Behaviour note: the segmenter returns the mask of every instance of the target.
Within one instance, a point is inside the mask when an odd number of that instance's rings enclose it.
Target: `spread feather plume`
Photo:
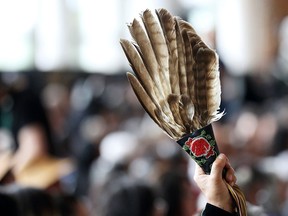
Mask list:
[[[134,42],[122,39],[120,42],[125,53],[135,74],[128,73],[128,78],[140,102],[150,116],[172,139],[177,140],[185,135],[203,127],[221,118],[224,113],[219,113],[219,108],[221,100],[221,90],[218,66],[218,57],[216,52],[208,47],[201,39],[190,24],[177,17],[172,16],[166,9],[156,10],[157,19],[150,10],[145,10],[141,16],[142,24],[136,19],[128,26]]]
[[[122,39],[120,41],[121,45],[132,68],[135,74],[127,72],[128,79],[138,99],[146,111],[159,127],[163,129],[170,137],[176,141],[188,134],[190,134],[218,120],[223,116],[223,112],[219,112],[221,100],[221,90],[218,63],[218,57],[217,53],[206,45],[189,23],[177,17],[173,16],[165,9],[156,10],[156,19],[150,10],[145,10],[141,15],[141,22],[136,19],[128,25],[133,41]],[[227,182],[227,186],[235,202],[240,216],[247,216],[245,197],[237,185],[231,187]]]

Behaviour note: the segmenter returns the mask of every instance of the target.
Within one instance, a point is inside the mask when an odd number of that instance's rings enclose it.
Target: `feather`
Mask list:
[[[134,75],[130,73],[127,73],[127,77],[139,101],[145,110],[156,124],[162,128],[165,128],[165,131],[170,137],[175,139],[177,136],[177,134],[181,133],[177,127],[175,127],[173,123],[158,106],[153,103],[151,99],[148,95],[147,93]]]
[[[133,46],[131,42],[127,40],[121,39],[120,42],[121,45],[127,58],[137,77],[137,78],[152,101],[156,106],[159,106],[159,101],[164,99],[163,98],[163,97],[159,91],[159,90],[153,81],[147,69],[135,47],[136,46]],[[128,77],[128,79],[131,75],[131,73]]]
[[[161,29],[157,21],[153,15],[150,10],[145,10],[142,16],[142,20],[149,38],[151,42],[152,47],[155,54],[156,59],[158,63],[158,68],[157,72],[159,75],[161,82],[163,90],[164,96],[166,96],[171,93],[171,90],[169,80],[169,74],[168,70],[169,64],[169,55],[165,39]]]
[[[195,65],[195,61],[193,57],[193,54],[191,45],[186,28],[182,31],[182,35],[185,49],[185,66],[186,74],[187,90],[187,96],[189,96],[189,99],[195,104],[196,104],[195,97],[195,89],[194,91],[195,85],[195,80],[194,75],[195,71],[193,71],[194,65]]]
[[[168,107],[167,97],[170,91],[169,84],[163,73],[164,69],[159,65],[158,60],[162,66],[163,65],[162,58],[164,58],[164,53],[162,57],[161,51],[156,50],[163,48],[163,42],[159,42],[160,40],[161,34],[159,33],[160,27],[157,28],[155,21],[151,16],[150,11],[146,10],[142,17],[143,22],[146,22],[146,31],[150,31],[148,35],[145,31],[138,21],[139,20],[134,19],[132,23],[128,26],[129,30],[137,45],[135,46],[137,51],[141,57],[146,68],[148,73],[152,79],[154,83],[154,91],[157,95],[158,105],[161,100],[161,110],[164,114],[173,120],[173,115]],[[127,51],[130,49],[124,49],[124,52],[126,52],[126,56],[133,56]],[[147,80],[144,76],[143,82],[150,82],[149,77]],[[132,68],[136,68],[136,65],[133,65]],[[168,59],[168,53],[165,58]],[[130,58],[130,63],[134,64],[133,63]],[[157,56],[161,54],[161,57]],[[149,88],[148,92],[151,90]],[[155,39],[157,42],[156,44]],[[160,44],[159,46],[158,41]]]
[[[131,73],[127,73],[127,77],[138,99],[141,104],[145,110],[154,121],[154,122],[161,127],[159,119],[158,120],[154,112],[156,108],[157,110],[157,105],[154,103],[153,102],[145,90],[139,82],[137,78],[132,74]]]
[[[180,96],[176,94],[170,94],[167,99],[169,106],[174,118],[174,121],[180,125],[184,125],[183,122],[182,118],[180,114],[180,109],[179,111],[180,107],[179,106]]]
[[[187,81],[186,66],[186,62],[185,56],[186,52],[185,51],[184,42],[181,33],[181,29],[180,31],[179,25],[176,19],[176,23],[175,27],[177,44],[178,60],[178,66],[179,82],[180,94],[187,95],[188,93]]]
[[[193,129],[192,123],[194,116],[195,110],[194,106],[189,97],[190,96],[185,95],[181,95],[180,106],[180,114],[184,123],[184,125],[186,129],[186,134],[192,133],[191,132],[191,126]]]
[[[168,11],[164,9],[159,9],[161,10],[155,10],[157,15],[165,37],[169,56],[168,61],[169,59],[169,75],[171,88],[171,92],[179,95],[180,91],[179,86],[178,63],[178,62],[177,41],[175,28],[176,22],[174,18]]]
[[[201,40],[199,36],[195,35],[191,38],[191,42],[193,49],[193,53],[195,64],[195,68],[194,77],[195,85],[194,89],[196,98],[197,110],[197,115],[200,120],[202,128],[203,127],[209,124],[214,120],[219,118],[222,116],[218,112],[221,100],[221,90],[219,74],[218,65],[218,58],[216,53],[205,45]]]
[[[134,19],[131,25],[128,26],[129,29],[131,34],[135,41],[138,46],[138,51],[141,56],[146,67],[149,73],[155,84],[155,87],[158,88],[161,93],[159,100],[164,100],[164,96],[163,93],[165,93],[160,91],[164,88],[162,88],[162,82],[159,75],[158,70],[158,65],[157,60],[150,41],[146,33],[138,21],[138,20]]]

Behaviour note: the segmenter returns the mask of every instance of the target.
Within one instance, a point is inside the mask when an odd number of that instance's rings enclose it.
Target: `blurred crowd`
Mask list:
[[[92,74],[81,72],[61,72],[41,73],[36,71],[19,73],[1,73],[0,90],[0,213],[4,215],[58,215],[143,216],[147,215],[164,216],[184,216],[199,215],[206,201],[193,181],[194,161],[149,118],[137,100],[123,72],[117,75]],[[288,91],[288,54],[279,49],[274,62],[262,71],[251,71],[243,75],[234,75],[221,63],[222,102],[221,109],[226,113],[224,117],[213,125],[215,135],[220,151],[227,155],[236,171],[239,185],[245,194],[248,203],[255,206],[249,210],[257,212],[256,206],[262,207],[268,216],[288,216]]]

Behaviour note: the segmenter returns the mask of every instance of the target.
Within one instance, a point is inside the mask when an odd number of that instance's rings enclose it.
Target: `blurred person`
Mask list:
[[[250,188],[254,189],[255,193],[254,197],[255,201],[262,204],[267,212],[271,214],[280,215],[287,215],[287,204],[288,172],[287,166],[288,156],[288,150],[286,150],[274,156],[264,158],[258,163],[256,168],[253,169],[255,170],[253,173],[251,182],[246,183],[246,187],[250,185]],[[258,195],[261,194],[261,196]]]
[[[12,135],[10,131],[6,129],[0,129],[0,165],[1,163],[0,170],[0,185],[4,184],[8,184],[14,181],[14,179],[12,175],[10,170],[11,164],[13,157],[13,144]]]
[[[3,185],[0,189],[0,195],[1,199],[0,203],[0,213],[11,211],[10,212],[9,216],[48,216],[54,216],[58,215],[56,208],[56,206],[53,201],[52,197],[46,192],[42,190],[31,188],[22,188],[15,185],[11,185],[3,187]],[[4,205],[6,202],[7,206]]]
[[[46,130],[47,128],[47,133],[50,133],[44,113],[43,107],[38,105],[40,104],[34,99],[38,99],[36,94],[26,85],[20,83],[27,83],[26,77],[20,75],[19,81],[6,81],[10,79],[14,80],[15,78],[5,78],[5,74],[1,74],[0,79],[0,128],[8,131],[12,133],[13,137],[14,151],[18,146],[18,141],[16,137],[20,127],[21,127],[30,121],[35,121],[36,117],[40,122],[40,118]],[[25,118],[23,117],[23,113],[25,113]],[[48,135],[47,138],[51,138]]]
[[[54,200],[55,200],[57,208],[59,211],[61,216],[88,216],[88,208],[86,200],[81,199],[79,196],[73,194],[63,193],[60,193],[56,194],[52,194]]]
[[[104,216],[151,216],[155,214],[156,209],[154,208],[155,196],[153,189],[148,185],[140,181],[134,181],[130,178],[128,176],[119,174],[121,176],[115,176],[102,188],[103,189],[101,206],[99,206],[99,215]]]
[[[16,199],[14,198],[9,194],[4,193],[0,192],[0,214],[3,215],[15,216],[19,216],[19,211]]]
[[[232,71],[228,69],[223,61],[221,61],[221,56],[219,59],[219,69],[221,73],[220,79],[221,81],[221,89],[222,87],[221,96],[221,100],[220,109],[221,111],[225,111],[225,115],[222,117],[221,122],[226,122],[233,118],[241,109],[243,103],[245,91],[245,87],[244,78],[240,76],[235,75]]]
[[[45,191],[40,189],[30,188],[18,188],[10,192],[11,196],[15,198],[17,201],[17,203],[19,211],[19,215],[27,216],[29,215],[34,216],[54,216],[59,215],[59,211],[51,195]]]
[[[145,162],[150,163],[146,161],[145,152],[145,146],[139,145],[139,141],[136,136],[125,131],[121,131],[108,134],[103,138],[100,144],[100,158],[93,164],[91,172],[91,186],[89,196],[92,203],[91,215],[104,216],[122,215],[125,216],[148,216],[157,215],[162,216],[161,211],[155,202],[156,202],[156,195],[149,179],[150,173],[145,173]],[[149,170],[154,170],[153,164],[150,165]],[[149,158],[154,158],[151,154]]]
[[[188,177],[184,172],[180,172],[176,169],[172,169],[161,176],[158,185],[159,190],[159,194],[165,202],[167,207],[165,215],[168,216],[189,216],[194,215],[197,211],[197,205],[198,191],[192,185]]]
[[[54,188],[61,189],[60,183],[62,179],[72,173],[73,169],[73,164],[69,158],[60,159],[56,157],[55,149],[53,143],[50,126],[46,115],[46,111],[40,99],[38,94],[33,91],[29,88],[18,89],[5,85],[6,87],[1,87],[1,97],[9,99],[11,105],[6,115],[11,117],[6,123],[7,130],[11,131],[13,135],[13,151],[12,160],[10,157],[9,167],[6,172],[11,174],[15,183],[25,186],[30,186],[48,189]],[[5,106],[1,100],[1,107]]]
[[[21,185],[49,189],[54,187],[60,189],[61,181],[62,178],[72,173],[73,169],[73,162],[68,158],[56,158],[53,143],[51,136],[51,132],[49,123],[47,119],[46,112],[38,96],[33,93],[34,92],[22,92],[22,97],[18,99],[15,107],[14,124],[14,129],[15,139],[17,144],[12,166],[12,171],[15,178],[15,182]]]
[[[287,52],[288,44],[288,15],[281,20],[281,21],[279,25],[277,30],[278,30],[277,34],[278,38],[278,45],[276,49],[274,61],[272,65],[271,66],[271,70],[273,75],[279,82],[278,90],[278,94],[285,95],[287,95],[287,91],[288,75],[287,70],[288,72],[288,56]]]
[[[36,188],[28,187],[19,187],[15,185],[9,185],[11,186],[0,187],[0,213],[9,212],[8,216],[73,216],[86,216],[87,212],[81,202],[75,197],[71,195],[58,193],[51,193],[45,190]]]
[[[81,122],[80,129],[80,133],[84,140],[85,140],[82,151],[79,154],[77,161],[77,165],[76,184],[75,193],[79,196],[87,196],[90,186],[90,174],[91,168],[94,162],[97,161],[100,156],[100,144],[103,138],[107,135],[108,127],[108,122],[106,122],[104,118],[100,115],[94,114],[96,115],[89,115]]]
[[[264,157],[271,155],[274,146],[276,135],[278,128],[278,124],[276,116],[272,110],[270,110],[272,106],[273,101],[270,103],[263,103],[263,106],[258,106],[254,104],[254,108],[247,112],[243,107],[243,112],[241,112],[237,120],[236,126],[234,131],[235,137],[237,136],[238,143],[242,142],[242,147],[243,155],[251,155],[251,159],[255,160],[259,160]]]
[[[288,80],[288,56],[287,52],[288,44],[288,15],[282,19],[282,20],[277,27],[278,28],[276,33],[278,38],[277,38],[275,50],[273,53],[272,60],[267,67],[259,71],[249,71],[245,77],[245,83],[246,87],[245,94],[245,103],[249,102],[253,102],[257,104],[261,105],[267,101],[271,100],[280,99],[280,100],[287,95],[288,91],[288,86],[287,88]]]
[[[47,111],[47,118],[49,122],[51,128],[51,132],[53,136],[53,141],[55,144],[55,148],[57,155],[66,156],[70,154],[70,149],[68,139],[68,117],[70,110],[70,100],[69,96],[70,93],[68,89],[64,84],[56,83],[48,83],[41,92],[41,99],[45,108]]]

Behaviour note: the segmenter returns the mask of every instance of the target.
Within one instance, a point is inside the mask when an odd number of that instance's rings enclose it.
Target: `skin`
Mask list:
[[[207,202],[213,205],[232,213],[234,210],[233,204],[233,200],[230,194],[226,185],[225,181],[232,186],[236,183],[236,178],[234,169],[231,166],[228,159],[224,154],[220,154],[213,163],[210,175],[205,174],[203,170],[197,165],[195,170],[194,179],[200,189],[204,195],[207,199]],[[224,180],[222,176],[222,172],[225,167],[227,173]]]

